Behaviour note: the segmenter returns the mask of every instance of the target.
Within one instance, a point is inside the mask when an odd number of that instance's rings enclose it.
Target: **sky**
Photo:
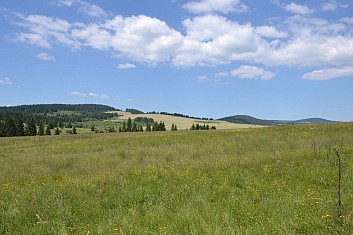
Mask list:
[[[249,0],[71,0],[1,0],[0,5],[0,106],[31,104],[67,103],[72,104],[94,103],[110,105],[118,109],[135,108],[146,112],[155,111],[174,112],[198,117],[219,118],[239,114],[249,115],[265,119],[293,120],[311,117],[318,117],[342,121],[353,121],[353,0],[298,1],[271,0],[265,1]]]

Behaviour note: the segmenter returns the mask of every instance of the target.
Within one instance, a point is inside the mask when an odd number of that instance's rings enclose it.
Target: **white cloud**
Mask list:
[[[344,23],[351,24],[353,24],[353,17],[343,17],[345,18],[341,18],[340,21]]]
[[[337,1],[329,1],[331,2],[322,3],[321,5],[321,9],[324,11],[334,11],[336,10],[338,6],[336,2]]]
[[[279,31],[275,28],[271,26],[260,26],[256,27],[256,32],[260,35],[264,37],[271,38],[284,38],[288,37],[288,34],[285,32],[281,32]]]
[[[41,53],[37,55],[38,58],[45,61],[55,61],[55,60],[54,56],[52,56],[46,53]]]
[[[257,67],[255,66],[243,65],[229,72],[222,72],[215,75],[218,77],[223,77],[230,76],[239,78],[244,79],[258,79],[267,80],[272,79],[275,75],[274,73],[267,71],[262,68]]]
[[[51,48],[51,46],[49,42],[40,35],[31,33],[18,33],[14,39],[14,41],[19,42],[26,42],[30,44],[46,48]]]
[[[99,6],[82,1],[76,1],[79,2],[81,5],[78,10],[80,12],[92,17],[101,18],[106,18],[108,17],[108,13],[101,8]]]
[[[52,2],[56,5],[60,7],[63,6],[70,7],[76,5],[78,5],[78,12],[82,13],[89,16],[99,18],[104,18],[104,19],[108,17],[108,13],[105,11],[100,7],[94,4],[92,4],[82,0],[57,0],[54,2]]]
[[[191,12],[196,14],[203,13],[219,12],[227,14],[227,13],[234,12],[239,13],[247,11],[248,7],[244,4],[239,1],[241,0],[216,0],[218,1],[212,0],[201,0],[199,1],[192,1],[188,2],[183,5],[183,8]]]
[[[4,79],[0,79],[0,85],[9,85],[13,83],[10,78],[6,77],[2,78]]]
[[[302,77],[302,78],[310,80],[329,80],[337,78],[349,76],[353,76],[353,66],[351,67],[345,67],[333,68],[329,68],[318,70],[313,71],[309,73],[304,74]]]
[[[212,66],[227,64],[237,61],[244,63],[254,63],[266,65],[315,68],[316,67],[353,66],[353,32],[351,28],[352,18],[348,17],[337,20],[329,20],[301,15],[295,15],[285,19],[275,27],[267,25],[255,26],[250,23],[240,23],[219,15],[207,14],[182,21],[183,31],[178,31],[168,26],[166,22],[159,19],[142,15],[129,17],[118,16],[100,23],[85,24],[80,22],[70,23],[64,20],[37,15],[26,16],[13,12],[17,17],[17,24],[29,32],[21,32],[16,35],[15,41],[20,41],[47,48],[57,45],[63,45],[73,49],[87,47],[110,52],[123,59],[155,65],[162,62],[170,63],[177,67]]]
[[[206,75],[201,75],[196,78],[201,81],[205,81],[209,79],[208,78]]]
[[[292,2],[292,3],[289,4],[284,6],[284,9],[292,13],[296,14],[305,15],[310,14],[314,12],[314,10],[310,9],[310,8],[304,5],[300,5]]]
[[[70,95],[75,96],[77,96],[85,98],[93,98],[106,99],[110,99],[110,96],[106,95],[103,95],[90,92],[89,93],[75,92],[71,92]]]
[[[168,26],[165,22],[158,19],[142,15],[138,16],[134,16],[125,18],[124,19],[119,16],[111,21],[109,21],[107,26],[115,30],[112,39],[111,46],[121,55],[135,60],[153,64],[165,61],[170,61],[171,57],[175,54],[180,47],[183,41],[183,37],[180,32],[178,32]]]
[[[122,64],[118,64],[118,69],[132,69],[136,68],[136,65],[129,63],[124,63]]]

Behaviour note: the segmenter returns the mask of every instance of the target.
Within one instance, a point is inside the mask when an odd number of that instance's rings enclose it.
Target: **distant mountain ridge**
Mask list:
[[[242,124],[264,125],[267,126],[279,125],[288,124],[295,124],[314,123],[333,123],[338,121],[334,121],[321,118],[311,118],[296,120],[269,120],[259,119],[251,116],[245,115],[233,115],[235,116],[231,116],[218,119],[219,120],[225,121]]]

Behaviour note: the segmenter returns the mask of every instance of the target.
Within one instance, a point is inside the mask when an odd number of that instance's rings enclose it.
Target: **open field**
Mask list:
[[[179,130],[183,130],[190,129],[193,123],[194,125],[198,124],[202,125],[205,124],[210,126],[214,126],[218,129],[228,129],[226,130],[233,129],[254,128],[263,127],[257,125],[239,124],[218,120],[204,120],[188,118],[173,116],[169,115],[151,114],[132,114],[128,112],[116,111],[118,112],[113,112],[124,116],[120,116],[115,120],[120,121],[126,120],[129,118],[134,119],[138,117],[142,117],[153,118],[155,122],[156,121],[158,122],[162,121],[165,123],[167,130],[170,130],[173,123],[177,125],[178,129]]]
[[[284,126],[235,130],[195,131],[135,133],[86,134],[59,136],[0,138],[0,234],[223,234],[353,234],[353,123],[338,124]],[[334,147],[339,147],[343,162],[342,185],[342,217],[338,218],[336,212],[337,197],[336,180],[337,176],[336,159],[332,151]]]

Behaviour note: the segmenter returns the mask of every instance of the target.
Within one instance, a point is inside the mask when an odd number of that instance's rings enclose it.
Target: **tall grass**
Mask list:
[[[222,131],[139,133],[121,133],[67,136],[0,138],[0,234],[121,234],[171,234],[353,234],[353,185],[353,123],[342,124],[285,126],[257,129]],[[336,157],[332,150],[339,147],[342,160],[342,218],[337,218],[337,174]]]

